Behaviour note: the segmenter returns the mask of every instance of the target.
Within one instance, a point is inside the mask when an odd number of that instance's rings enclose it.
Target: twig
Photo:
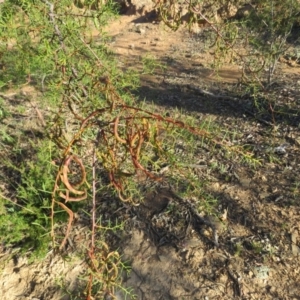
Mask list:
[[[55,32],[60,42],[61,48],[65,53],[66,49],[65,45],[63,41],[63,37],[58,26],[56,22],[55,17],[56,16],[54,12],[54,4],[46,0],[42,0],[45,4],[49,6],[49,12],[48,14],[51,21],[54,27]]]
[[[39,107],[35,106],[29,99],[29,101],[31,105],[35,110],[37,114],[38,118],[40,121],[42,126],[45,127],[46,127],[46,123],[43,116],[41,112],[38,108]]]

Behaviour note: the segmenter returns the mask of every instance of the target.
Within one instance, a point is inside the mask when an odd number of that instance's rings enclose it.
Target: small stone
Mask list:
[[[136,32],[142,34],[140,35],[144,35],[146,31],[145,29],[139,26],[136,28]]]

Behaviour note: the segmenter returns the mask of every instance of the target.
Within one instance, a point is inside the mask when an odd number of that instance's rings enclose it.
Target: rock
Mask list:
[[[139,25],[136,29],[136,32],[142,34],[140,35],[144,35],[146,31],[145,28],[144,28],[140,26]]]
[[[223,6],[217,11],[218,13],[218,14],[222,20],[226,20],[227,19],[235,16],[238,10],[236,6],[229,2],[227,4]]]
[[[235,17],[237,19],[241,19],[246,17],[249,16],[252,11],[254,11],[254,7],[253,6],[249,4],[245,4],[245,5],[237,10]]]

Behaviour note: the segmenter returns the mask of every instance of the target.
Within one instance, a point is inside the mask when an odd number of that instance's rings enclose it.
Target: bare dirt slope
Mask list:
[[[263,117],[256,118],[248,100],[226,97],[237,83],[240,74],[239,67],[225,66],[217,75],[210,70],[211,61],[204,29],[197,34],[191,34],[183,29],[174,33],[154,20],[133,16],[122,16],[106,29],[112,38],[110,47],[116,54],[122,68],[137,68],[141,71],[141,60],[156,57],[164,64],[165,68],[156,68],[152,75],[142,76],[141,87],[136,93],[139,99],[153,102],[159,110],[163,109],[174,117],[177,108],[202,120],[210,120],[222,126],[224,133],[236,133],[238,143],[250,145],[263,163],[253,169],[242,163],[221,161],[216,166],[216,159],[208,151],[195,158],[195,162],[201,159],[205,162],[204,167],[197,171],[197,175],[207,182],[207,190],[218,202],[217,217],[206,224],[193,223],[190,210],[179,202],[173,194],[167,194],[162,190],[158,190],[154,197],[158,199],[149,206],[145,205],[144,211],[134,211],[126,224],[127,234],[117,243],[125,260],[130,261],[132,272],[124,278],[124,285],[133,289],[137,299],[151,300],[165,299],[300,299],[300,180],[299,176],[300,160],[300,150],[299,113],[291,118],[278,118],[276,132],[269,126],[270,120]],[[48,257],[45,262],[30,264],[24,259],[16,259],[12,253],[1,253],[0,299],[74,299],[75,295],[64,294],[60,289],[62,281],[70,291],[76,286],[79,274],[85,270],[85,264],[74,256],[69,264],[58,258]],[[283,62],[280,67],[283,75],[277,82],[279,102],[290,101],[300,107],[299,67],[289,67]],[[174,242],[164,241],[164,236],[175,236]],[[160,202],[168,204],[167,209],[159,209]],[[117,299],[126,299],[119,290]],[[156,213],[147,213],[151,209]],[[284,151],[278,148],[283,145]]]

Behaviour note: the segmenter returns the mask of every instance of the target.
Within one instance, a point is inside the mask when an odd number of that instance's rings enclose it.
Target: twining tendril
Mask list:
[[[86,175],[85,168],[82,162],[78,157],[74,155],[71,155],[66,158],[64,163],[61,169],[60,179],[61,181],[64,185],[66,189],[65,195],[63,192],[59,192],[59,196],[64,199],[66,203],[71,201],[76,202],[81,201],[87,198],[87,193],[86,189],[82,190],[78,190],[77,188],[80,188],[83,183],[85,183],[86,179]],[[75,161],[76,165],[80,168],[80,178],[78,182],[72,183],[71,184],[69,179],[70,169],[70,163],[71,163]],[[71,194],[76,196],[70,196]]]

